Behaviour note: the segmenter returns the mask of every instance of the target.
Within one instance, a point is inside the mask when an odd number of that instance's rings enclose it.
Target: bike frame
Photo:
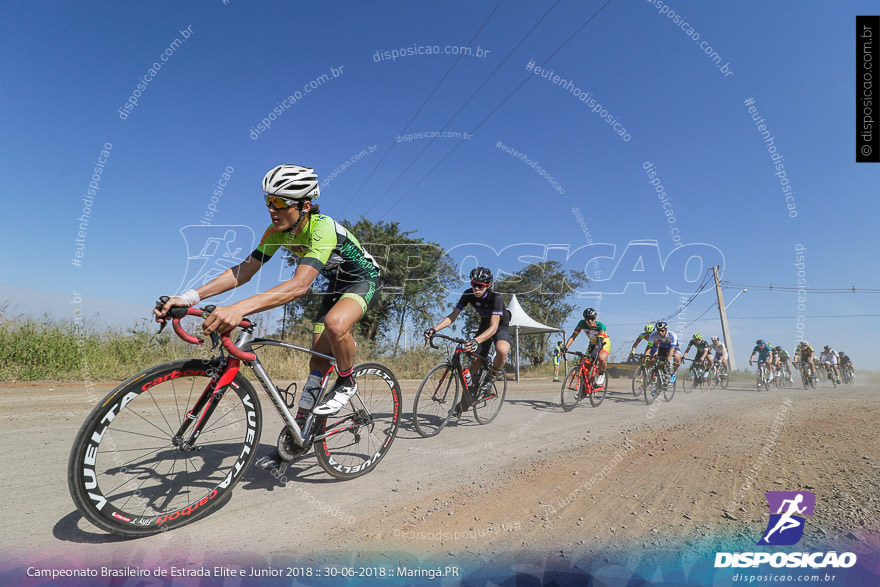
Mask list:
[[[596,360],[601,346],[597,344],[590,354],[583,354],[579,362],[577,375],[579,381],[583,381],[586,395],[591,395],[594,391],[592,384],[587,389],[587,385],[591,380],[590,376],[593,369],[596,365]]]
[[[257,379],[287,427],[296,444],[304,449],[317,441],[351,428],[346,426],[315,435],[311,432],[316,418],[313,412],[309,412],[303,427],[299,426],[276,386],[254,351],[254,347],[275,346],[306,353],[327,360],[330,364],[330,368],[323,378],[320,390],[316,399],[316,405],[322,399],[327,389],[330,376],[336,368],[336,361],[335,357],[283,341],[255,337],[252,332],[252,326],[248,321],[239,334],[234,344],[224,336],[219,359],[224,366],[218,376],[213,377],[188,413],[174,439],[174,443],[184,449],[193,449],[196,440],[212,414],[225,389],[232,381],[239,371],[241,362],[245,363]],[[174,329],[185,341],[198,343],[202,341],[186,334],[179,325],[179,317],[174,322]],[[199,418],[189,438],[184,442],[183,435],[195,419]],[[358,394],[354,393],[361,406],[366,411],[366,406]],[[223,355],[223,347],[229,352],[229,356]],[[343,423],[346,418],[335,424]],[[202,315],[192,313],[188,315]]]
[[[488,369],[491,364],[488,357],[484,357],[468,351],[458,346],[451,352],[447,351],[447,363],[452,371],[458,378],[462,385],[463,393],[467,393],[472,404],[477,397],[471,391],[464,376],[464,371],[461,360],[461,354],[465,354],[473,358],[479,358],[484,363],[481,371]],[[459,344],[460,340],[435,333],[435,337],[447,340]],[[472,385],[475,386],[479,383],[475,374],[472,373]],[[445,376],[441,379],[440,384],[445,380]]]

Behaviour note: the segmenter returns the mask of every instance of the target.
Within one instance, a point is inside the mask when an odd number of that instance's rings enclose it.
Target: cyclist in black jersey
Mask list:
[[[292,278],[265,291],[230,305],[217,307],[204,322],[204,331],[226,333],[239,324],[243,317],[283,305],[307,293],[319,272],[329,279],[329,286],[315,321],[312,348],[319,352],[333,355],[337,360],[338,379],[321,404],[314,408],[314,413],[322,415],[337,413],[357,391],[357,384],[352,375],[355,350],[352,328],[378,299],[379,266],[346,228],[319,212],[318,206],[312,202],[321,195],[314,169],[295,165],[279,165],[268,172],[263,179],[264,196],[272,222],[256,250],[242,262],[201,287],[171,298],[161,309],[155,311],[157,321],[163,321],[172,306],[193,306],[202,300],[230,290],[248,282],[272,256],[277,249],[284,247],[301,259]],[[315,391],[321,389],[322,379],[329,370],[329,361],[313,356],[310,362],[311,374],[301,396],[298,417],[303,419],[305,410],[313,408]]]
[[[485,356],[494,341],[496,354],[489,376],[482,385],[481,391],[491,391],[495,379],[505,365],[510,348],[510,340],[508,328],[510,313],[506,308],[501,294],[491,290],[494,280],[491,270],[484,267],[477,267],[470,272],[471,287],[465,291],[450,314],[434,327],[426,330],[424,334],[427,342],[437,332],[451,325],[457,318],[460,312],[469,304],[475,308],[480,317],[479,331],[477,335],[468,341],[467,350]],[[482,361],[474,358],[469,369],[475,374],[479,371]],[[460,408],[467,409],[466,398]]]

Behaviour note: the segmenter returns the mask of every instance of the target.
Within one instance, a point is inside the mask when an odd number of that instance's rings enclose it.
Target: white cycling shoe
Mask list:
[[[342,383],[337,383],[331,391],[326,399],[313,410],[313,413],[317,415],[330,415],[335,414],[340,411],[357,392],[357,384],[356,381],[351,385],[347,385]]]

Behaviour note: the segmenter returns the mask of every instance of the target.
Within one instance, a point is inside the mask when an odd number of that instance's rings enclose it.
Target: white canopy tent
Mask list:
[[[507,307],[511,314],[509,325],[509,329],[513,334],[514,338],[513,343],[513,349],[515,364],[515,380],[519,382],[520,370],[520,348],[519,339],[520,335],[539,334],[557,332],[565,332],[560,329],[544,325],[531,318],[523,309],[514,294],[510,302]]]

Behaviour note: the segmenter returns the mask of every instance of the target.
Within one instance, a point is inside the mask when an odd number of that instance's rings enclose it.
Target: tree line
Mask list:
[[[356,222],[342,221],[381,266],[381,294],[377,303],[356,326],[356,334],[369,341],[386,344],[395,355],[399,350],[405,325],[408,321],[419,330],[429,328],[450,312],[461,293],[469,287],[467,276],[470,266],[460,276],[458,264],[439,245],[416,236],[416,230],[403,230],[397,221],[373,222],[362,217]],[[561,326],[578,307],[566,301],[572,293],[589,281],[584,273],[565,269],[557,260],[530,264],[517,272],[502,274],[490,265],[496,279],[494,290],[501,293],[508,304],[514,293],[527,314],[539,322],[554,327]],[[307,334],[311,332],[312,319],[320,305],[326,281],[319,276],[308,294],[288,303],[284,308],[281,330],[284,335]],[[520,336],[520,354],[522,359],[537,366],[548,360],[550,334]],[[459,328],[460,332],[476,330],[479,319],[471,307],[463,316],[465,325]],[[299,258],[288,254],[287,263],[295,269]]]

